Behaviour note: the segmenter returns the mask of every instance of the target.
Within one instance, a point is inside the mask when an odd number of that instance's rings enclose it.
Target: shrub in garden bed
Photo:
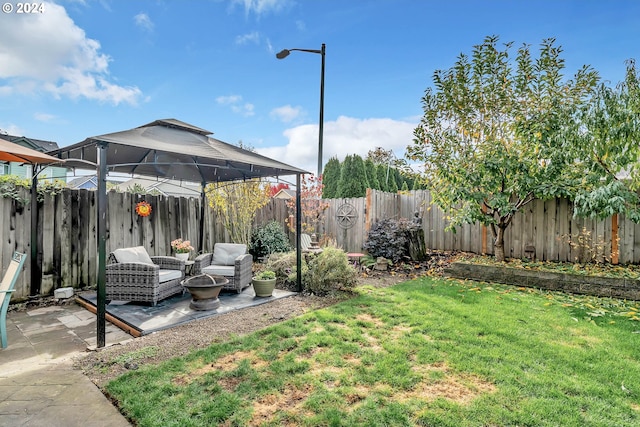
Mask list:
[[[353,266],[349,264],[346,254],[343,250],[330,246],[323,248],[322,252],[313,256],[308,259],[309,271],[308,276],[304,282],[305,289],[317,295],[328,295],[340,291],[349,291],[355,286],[357,279],[357,273]]]
[[[341,291],[349,291],[355,286],[357,279],[357,272],[349,263],[345,251],[331,246],[327,246],[319,254],[308,254],[302,258],[302,284],[305,291],[321,296],[329,295]],[[294,290],[296,285],[296,253],[294,251],[285,253],[275,253],[270,255],[265,265],[266,269],[274,271],[277,279],[276,286],[280,288]]]
[[[282,253],[273,253],[268,257],[264,268],[275,272],[276,276],[276,287],[289,290],[295,290],[296,286],[296,254],[295,250],[290,252]],[[303,286],[305,278],[308,273],[308,266],[303,256],[302,261],[302,270]]]
[[[291,246],[282,224],[275,221],[272,221],[264,225],[253,230],[251,236],[251,241],[249,247],[249,253],[251,253],[255,259],[261,258],[270,255],[268,254],[287,252],[291,250]]]
[[[382,257],[389,259],[396,263],[404,259],[409,259],[409,232],[418,228],[420,226],[402,217],[401,219],[383,219],[373,224],[369,232],[367,239],[363,245],[363,249],[367,251],[373,258]]]

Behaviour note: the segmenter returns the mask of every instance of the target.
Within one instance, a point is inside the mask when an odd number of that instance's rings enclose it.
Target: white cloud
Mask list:
[[[6,134],[19,136],[23,136],[25,133],[23,129],[15,125],[11,124],[0,124],[0,134]]]
[[[137,26],[146,31],[151,32],[152,32],[154,28],[154,24],[146,13],[140,13],[134,16],[134,21]]]
[[[236,5],[238,4],[244,7],[246,15],[247,14],[253,13],[257,15],[261,15],[267,12],[273,11],[276,12],[282,10],[286,6],[291,3],[291,0],[231,0],[231,5]]]
[[[235,43],[239,45],[244,45],[248,43],[258,44],[260,41],[260,35],[259,33],[254,31],[254,32],[242,35],[236,37]]]
[[[381,118],[361,119],[342,116],[335,121],[325,122],[323,129],[323,166],[330,157],[336,157],[342,161],[347,154],[357,154],[365,158],[369,150],[382,146],[385,150],[393,150],[397,157],[403,156],[407,146],[411,144],[413,137],[413,132],[418,123],[418,119],[404,121]],[[256,152],[294,166],[316,173],[319,139],[317,123],[312,125],[303,125],[288,129],[284,133],[289,142],[284,146],[257,148]]]
[[[252,116],[255,115],[254,106],[254,105],[250,103],[246,103],[242,105],[236,105],[232,106],[232,111],[233,111],[246,117]]]
[[[273,109],[270,113],[270,116],[285,123],[290,123],[303,114],[303,110],[301,106],[293,107],[290,105],[287,105]]]
[[[236,95],[231,95],[229,96],[221,96],[216,98],[216,102],[219,104],[224,105],[229,105],[238,103],[242,101],[242,96]]]
[[[295,22],[296,28],[300,31],[305,31],[306,29],[306,25],[304,21],[300,20],[296,20]]]
[[[0,27],[0,38],[3,42],[0,48],[0,79],[4,80],[0,85],[0,95],[8,95],[31,94],[43,91],[48,92],[57,97],[84,98],[112,103],[116,105],[122,103],[136,104],[142,93],[137,87],[125,87],[110,82],[108,66],[110,59],[108,55],[100,52],[100,42],[87,38],[84,30],[75,25],[62,6],[53,3],[45,2],[46,13],[40,14],[11,15],[11,19],[4,19]]]
[[[45,113],[35,113],[34,116],[35,119],[42,122],[49,122],[57,118],[56,117],[56,116],[51,114]]]
[[[236,95],[231,95],[229,96],[221,96],[216,98],[216,102],[221,105],[229,105],[232,111],[247,117],[255,115],[254,105],[250,103],[242,103],[243,99],[242,96]]]

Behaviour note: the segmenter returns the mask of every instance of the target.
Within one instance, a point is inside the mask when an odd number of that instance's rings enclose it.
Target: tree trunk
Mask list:
[[[419,229],[408,231],[408,251],[410,256],[413,261],[425,261],[427,257],[425,239],[424,234],[424,230],[421,228],[417,228]]]
[[[504,229],[506,228],[499,225],[496,228],[496,234],[494,244],[495,259],[499,262],[505,262],[504,237]]]

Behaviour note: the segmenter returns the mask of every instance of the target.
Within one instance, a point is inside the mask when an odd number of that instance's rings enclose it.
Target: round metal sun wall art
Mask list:
[[[339,226],[344,229],[348,229],[353,227],[356,223],[358,217],[358,213],[355,207],[349,203],[345,203],[338,207],[336,214],[336,219]]]
[[[152,207],[149,203],[145,201],[140,201],[142,202],[137,203],[135,209],[136,213],[140,216],[142,217],[146,217],[150,215],[152,211]]]

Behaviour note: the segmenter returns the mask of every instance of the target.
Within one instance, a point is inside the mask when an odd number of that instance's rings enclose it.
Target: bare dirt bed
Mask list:
[[[258,306],[235,311],[222,315],[212,317],[138,338],[121,345],[117,345],[81,355],[75,359],[74,366],[82,371],[98,386],[102,388],[107,382],[130,369],[136,369],[145,364],[156,364],[168,359],[184,355],[194,350],[206,347],[213,343],[225,341],[232,336],[247,334],[271,325],[300,315],[308,311],[329,306],[350,297],[346,295],[330,297],[320,297],[312,295],[296,295]],[[359,284],[380,287],[386,287],[429,273],[437,273],[453,259],[452,255],[444,254],[432,255],[429,261],[418,263],[406,263],[388,271],[368,271],[360,273]]]

